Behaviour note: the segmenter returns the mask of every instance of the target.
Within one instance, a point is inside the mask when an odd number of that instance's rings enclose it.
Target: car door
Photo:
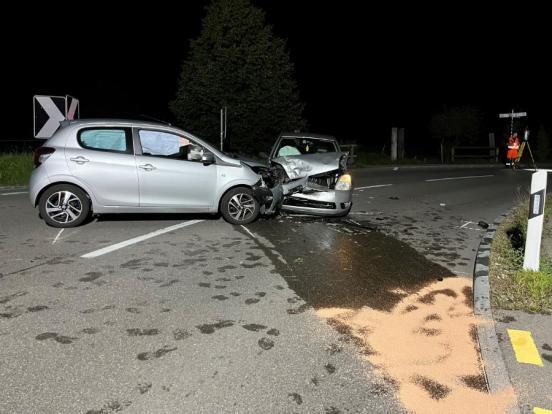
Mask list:
[[[77,133],[76,142],[66,146],[65,153],[66,161],[73,176],[90,188],[99,204],[103,206],[128,206],[139,207],[139,193],[138,178],[133,149],[132,128],[114,127],[89,127],[80,129]]]
[[[212,208],[215,202],[217,179],[217,164],[202,164],[202,156],[206,149],[184,136],[153,129],[134,129],[135,140],[140,148],[140,154],[136,153],[136,159],[139,182],[141,207],[160,207],[187,209],[194,211],[206,211]]]

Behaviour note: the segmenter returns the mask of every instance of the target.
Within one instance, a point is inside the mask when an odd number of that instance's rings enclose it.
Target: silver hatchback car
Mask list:
[[[314,193],[310,188],[307,192],[308,172],[319,174],[322,170],[293,157],[282,160],[278,168],[266,168],[261,171],[239,160],[230,157],[198,138],[180,129],[164,124],[136,121],[100,119],[91,120],[63,121],[59,130],[34,153],[35,168],[30,179],[30,202],[39,208],[41,217],[51,226],[63,228],[76,226],[84,222],[91,214],[120,213],[221,213],[225,220],[234,224],[246,224],[252,222],[263,212],[273,212],[291,198],[298,197],[302,203]],[[334,180],[335,190],[326,189],[339,194],[340,206],[337,212],[335,205],[329,215],[350,209],[352,191],[350,175],[344,174]],[[323,161],[326,170],[336,171],[338,161],[332,162]],[[267,184],[271,177],[275,183]],[[301,175],[301,166],[306,172]]]

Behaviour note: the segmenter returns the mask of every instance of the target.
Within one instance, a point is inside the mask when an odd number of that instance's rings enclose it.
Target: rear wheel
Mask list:
[[[47,189],[41,196],[39,202],[39,210],[41,216],[47,224],[53,227],[62,228],[76,227],[81,224],[88,218],[90,211],[90,202],[85,192],[75,186],[68,184],[55,185]]]
[[[258,217],[260,210],[260,206],[258,202],[254,197],[251,189],[244,187],[238,187],[229,191],[222,197],[220,209],[221,213],[226,221],[232,224],[247,224],[253,222]]]

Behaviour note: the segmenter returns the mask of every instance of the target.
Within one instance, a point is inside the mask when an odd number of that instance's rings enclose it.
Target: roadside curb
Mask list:
[[[483,323],[479,323],[477,327],[477,333],[484,370],[488,385],[489,393],[494,394],[504,390],[513,388],[498,341],[491,305],[491,300],[489,273],[489,265],[492,241],[500,224],[514,209],[510,209],[509,211],[499,216],[487,230],[479,245],[474,267],[473,286],[474,314],[480,318]],[[521,414],[517,397],[509,409],[508,414]]]

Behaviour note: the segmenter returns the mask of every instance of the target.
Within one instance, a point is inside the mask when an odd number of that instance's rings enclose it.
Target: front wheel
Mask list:
[[[251,189],[244,187],[238,187],[229,191],[222,197],[220,209],[222,215],[226,221],[232,224],[237,224],[241,225],[251,223],[258,217],[260,210],[260,206],[258,202],[254,197]]]
[[[78,187],[68,184],[55,185],[47,189],[41,196],[39,202],[39,210],[41,216],[47,224],[53,227],[62,228],[76,227],[81,224],[88,218],[90,211],[90,202],[86,194]]]

